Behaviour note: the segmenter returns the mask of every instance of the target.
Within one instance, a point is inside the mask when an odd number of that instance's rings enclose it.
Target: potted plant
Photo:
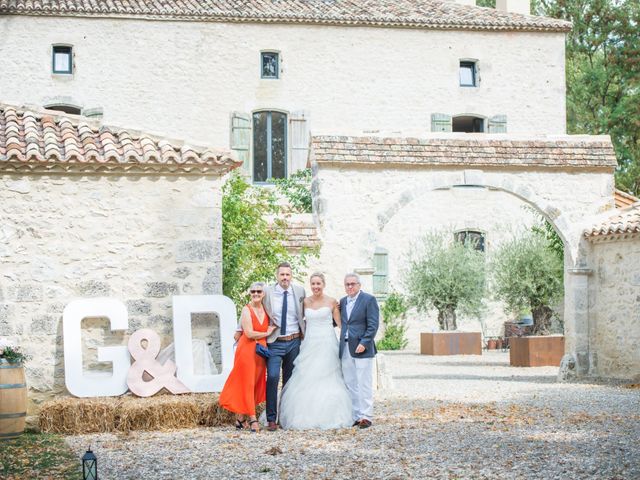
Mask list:
[[[444,232],[430,232],[420,239],[413,247],[408,256],[408,264],[404,279],[410,303],[417,307],[418,311],[425,312],[432,308],[438,311],[438,323],[443,332],[421,333],[421,353],[437,355],[460,354],[482,354],[481,332],[456,332],[458,312],[479,317],[483,306],[483,298],[485,294],[485,259],[483,253],[475,249],[473,245],[454,241],[452,237]]]
[[[545,236],[535,231],[526,232],[504,243],[495,254],[491,267],[495,298],[505,302],[508,308],[515,312],[530,311],[532,317],[531,336],[511,338],[509,342],[512,365],[525,366],[558,365],[564,352],[564,336],[546,337],[549,333],[553,312],[552,305],[557,304],[563,294],[563,260]]]
[[[28,358],[19,347],[14,346],[5,339],[0,339],[0,439],[13,438],[23,433],[24,429],[26,416],[27,396],[23,364]]]

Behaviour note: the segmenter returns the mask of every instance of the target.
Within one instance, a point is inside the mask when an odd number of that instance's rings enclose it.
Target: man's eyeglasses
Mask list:
[[[250,293],[253,294],[259,294],[264,292],[261,290],[250,290]]]
[[[348,287],[353,287],[359,284],[356,282],[354,283],[345,283],[345,286]]]

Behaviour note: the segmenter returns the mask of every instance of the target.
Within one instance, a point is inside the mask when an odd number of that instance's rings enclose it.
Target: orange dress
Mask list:
[[[256,341],[266,347],[266,337],[256,340],[250,339],[243,333],[238,342],[235,355],[233,368],[220,394],[219,401],[220,406],[234,413],[252,416],[256,414],[256,406],[266,400],[266,360],[255,353]],[[253,330],[257,332],[266,332],[269,324],[266,312],[261,325],[252,308],[247,304],[251,315]]]

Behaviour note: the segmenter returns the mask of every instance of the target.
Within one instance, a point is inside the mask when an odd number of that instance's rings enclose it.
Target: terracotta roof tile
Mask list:
[[[241,162],[233,158],[226,152],[212,150],[206,147],[196,147],[154,136],[106,126],[98,126],[89,119],[77,116],[58,115],[46,110],[33,110],[0,104],[0,170],[93,170],[97,169],[106,171],[123,170],[163,172],[206,173],[223,174],[239,166]]]
[[[623,208],[631,205],[636,202],[640,201],[640,199],[634,196],[624,192],[618,189],[616,189],[614,193],[615,207],[618,208]]]
[[[568,167],[613,169],[618,165],[609,136],[583,136],[537,137],[521,138],[503,135],[474,135],[470,138],[464,138],[462,134],[452,134],[448,136],[421,138],[344,137],[334,136],[317,136],[312,138],[311,160],[319,162],[366,164],[394,164],[484,166],[510,166],[564,168]]]
[[[510,13],[493,9],[458,4],[452,1],[432,0],[252,0],[245,1],[229,0],[51,0],[43,2],[28,0],[0,0],[0,14],[10,14],[56,16],[119,16],[134,17],[138,16],[158,19],[233,22],[297,23],[359,26],[363,25],[389,27],[445,29],[552,31],[569,31],[572,25],[568,22],[550,18]]]
[[[606,220],[584,231],[584,236],[593,239],[600,237],[615,235],[634,234],[640,233],[640,201],[619,211],[613,216]]]
[[[284,245],[289,251],[296,252],[301,250],[304,248],[312,249],[317,247],[320,245],[320,241],[316,227],[312,220],[307,221],[292,221],[288,222],[285,228],[285,234],[286,238]]]

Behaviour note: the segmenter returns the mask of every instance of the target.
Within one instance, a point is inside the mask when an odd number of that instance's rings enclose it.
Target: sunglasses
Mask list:
[[[253,294],[259,294],[264,292],[261,290],[250,290],[250,293]]]

